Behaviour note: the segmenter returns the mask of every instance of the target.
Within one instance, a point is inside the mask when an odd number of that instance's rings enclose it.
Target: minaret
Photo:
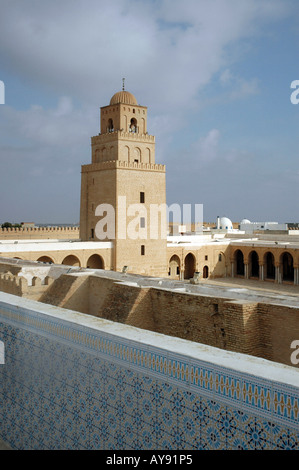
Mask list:
[[[155,137],[147,133],[147,107],[139,105],[134,95],[125,90],[123,78],[122,90],[113,95],[108,106],[102,107],[100,113],[101,133],[91,138],[91,164],[82,166],[81,185],[80,234],[81,241],[113,241],[113,255],[112,266],[115,271],[122,271],[126,265],[128,272],[157,276],[167,276],[166,243],[166,198],[165,165],[155,164]],[[105,239],[103,239],[103,225],[108,219],[109,212],[109,225]],[[113,223],[111,223],[111,214],[113,214]]]

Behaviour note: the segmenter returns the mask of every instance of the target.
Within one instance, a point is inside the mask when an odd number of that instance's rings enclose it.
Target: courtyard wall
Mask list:
[[[177,449],[181,450],[212,449],[298,449],[299,382],[298,370],[257,358],[222,350],[112,322],[7,294],[0,293],[0,339],[5,345],[5,363],[0,365],[0,438],[14,449],[76,449],[142,450]]]

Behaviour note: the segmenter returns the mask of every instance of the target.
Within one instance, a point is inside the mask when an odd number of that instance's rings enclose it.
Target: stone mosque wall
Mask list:
[[[170,281],[164,280],[162,287],[150,285],[150,279],[131,276],[102,271],[100,276],[86,270],[76,270],[68,273],[67,266],[54,276],[49,267],[39,268],[39,275],[35,274],[36,266],[31,275],[21,273],[19,265],[10,265],[6,263],[1,266],[0,281],[0,290],[8,293],[93,316],[155,332],[223,349],[260,357],[292,366],[290,361],[291,353],[290,345],[298,336],[299,307],[295,305],[286,305],[276,300],[239,299],[221,296],[221,292],[213,289],[214,295],[209,295],[183,288],[175,289]],[[48,271],[41,273],[43,269]]]

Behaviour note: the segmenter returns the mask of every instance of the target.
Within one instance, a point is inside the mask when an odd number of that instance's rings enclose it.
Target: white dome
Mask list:
[[[233,227],[232,223],[230,219],[226,217],[221,217],[219,221],[219,228],[223,230],[229,230],[233,229]]]
[[[242,224],[250,224],[251,223],[248,219],[244,219],[239,223]]]

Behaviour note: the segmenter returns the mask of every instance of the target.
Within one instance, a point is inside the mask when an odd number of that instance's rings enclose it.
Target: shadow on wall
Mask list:
[[[89,296],[89,276],[75,276],[63,274],[53,282],[47,290],[39,299],[40,302],[57,306],[87,314],[89,313],[89,306],[88,302]]]

